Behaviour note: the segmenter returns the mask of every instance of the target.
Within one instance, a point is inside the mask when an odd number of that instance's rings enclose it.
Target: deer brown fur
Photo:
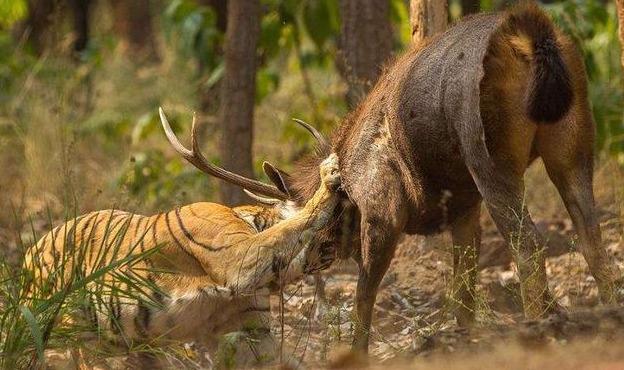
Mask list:
[[[594,124],[587,97],[587,78],[581,56],[569,38],[561,34],[535,3],[525,3],[506,12],[468,17],[442,34],[408,51],[391,64],[359,107],[347,117],[333,135],[331,149],[338,154],[345,193],[355,209],[352,219],[359,220],[359,252],[356,256],[360,267],[356,296],[356,324],[354,348],[366,351],[377,290],[394,254],[397,239],[401,233],[431,234],[447,230],[452,234],[454,258],[454,279],[452,294],[456,302],[456,317],[461,325],[474,321],[474,299],[480,239],[479,215],[482,201],[512,249],[519,271],[524,311],[528,318],[540,317],[550,308],[545,269],[544,244],[524,204],[523,173],[536,158],[541,157],[570,214],[579,236],[579,246],[598,285],[602,302],[614,302],[619,271],[602,246],[592,191]],[[300,201],[307,199],[318,186],[317,160],[307,159],[295,176],[282,176],[290,194]],[[334,237],[337,242],[345,229],[335,228]]]

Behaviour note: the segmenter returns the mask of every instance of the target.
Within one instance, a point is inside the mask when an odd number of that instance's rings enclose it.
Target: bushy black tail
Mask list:
[[[503,25],[504,31],[510,35],[514,46],[530,60],[531,66],[531,75],[526,97],[526,105],[529,118],[538,123],[551,123],[559,121],[569,110],[573,100],[573,91],[569,71],[564,61],[558,44],[554,27],[548,16],[533,2],[525,2],[510,11]]]

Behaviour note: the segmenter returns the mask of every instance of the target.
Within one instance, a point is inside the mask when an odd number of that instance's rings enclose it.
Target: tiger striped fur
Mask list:
[[[145,257],[126,267],[127,271],[154,285],[157,289],[132,286],[112,273],[105,274],[105,283],[111,286],[123,286],[121,290],[145,290],[138,293],[139,298],[111,294],[101,302],[92,304],[86,315],[99,329],[130,341],[165,340],[194,341],[214,350],[221,334],[236,331],[245,331],[261,338],[254,343],[272,343],[269,327],[270,310],[269,295],[271,287],[290,282],[304,274],[327,266],[329,254],[319,249],[314,237],[331,219],[339,198],[337,191],[340,181],[337,156],[333,153],[319,166],[322,182],[315,195],[301,209],[285,212],[283,207],[266,208],[253,206],[230,208],[215,203],[196,203],[153,216],[143,216],[116,210],[108,210],[89,213],[56,228],[40,239],[26,254],[25,267],[33,272],[35,282],[55,274],[63,262],[66,275],[76,272],[72,261],[81,261],[79,268],[83,274],[92,273],[103,265],[137,254],[147,253]],[[57,281],[67,283],[72,276],[57,276]],[[82,256],[66,258],[69,254]]]

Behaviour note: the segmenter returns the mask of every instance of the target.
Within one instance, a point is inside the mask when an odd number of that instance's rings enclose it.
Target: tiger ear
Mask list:
[[[291,193],[288,188],[288,184],[290,179],[290,175],[286,172],[279,169],[270,163],[265,161],[262,166],[264,172],[274,185],[281,191],[291,199]]]

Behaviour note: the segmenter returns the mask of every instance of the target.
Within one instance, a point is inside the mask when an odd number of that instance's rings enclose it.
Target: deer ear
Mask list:
[[[290,175],[283,171],[279,169],[270,163],[265,161],[262,166],[264,172],[271,181],[276,187],[290,198],[291,194],[288,188],[288,183],[290,179]]]

